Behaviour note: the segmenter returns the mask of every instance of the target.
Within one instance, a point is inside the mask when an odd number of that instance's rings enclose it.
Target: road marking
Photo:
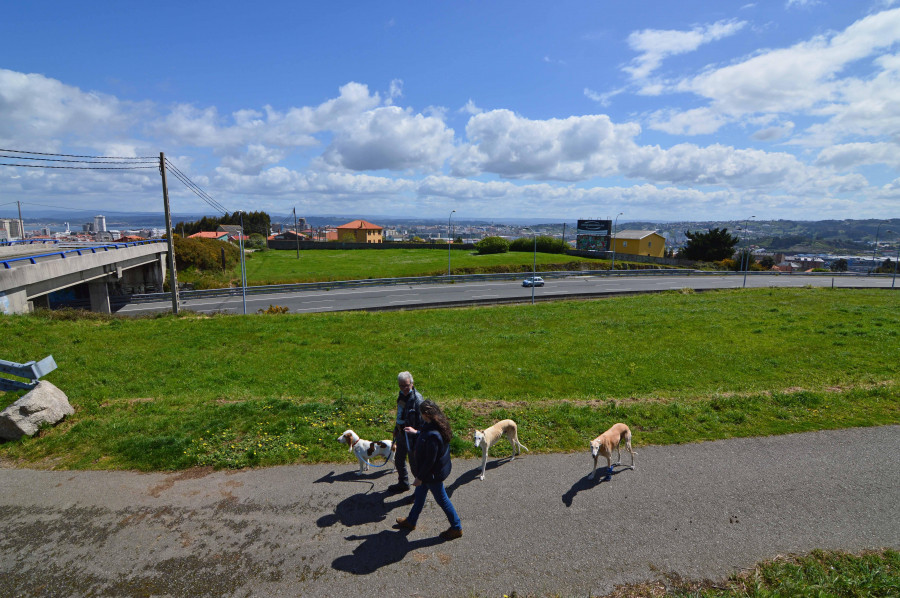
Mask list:
[[[501,296],[499,295],[472,295],[471,297],[472,299],[489,298],[497,298]]]

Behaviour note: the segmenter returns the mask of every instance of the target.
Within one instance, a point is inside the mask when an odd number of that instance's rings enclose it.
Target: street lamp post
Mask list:
[[[746,288],[747,271],[749,270],[749,256],[750,248],[748,226],[749,219],[745,221],[745,233],[747,237],[747,241],[746,254],[745,258],[746,260],[746,264],[744,268],[743,288]],[[755,218],[755,215],[750,217],[750,219]]]
[[[891,288],[894,289],[896,280],[897,270],[900,269],[900,236],[897,240],[898,244],[897,257],[897,262],[893,266],[893,270],[892,283]],[[887,232],[888,233],[898,234],[895,231],[889,230]]]
[[[452,214],[456,212],[453,209],[450,213],[448,220],[448,276],[452,275],[451,274],[451,241],[452,243],[451,226]]]
[[[613,254],[612,256],[611,273],[614,269],[615,263],[615,253],[616,251],[615,240],[618,216],[624,215],[622,211],[616,215],[613,229],[612,250]]]
[[[241,262],[242,284],[242,291],[243,313],[245,316],[247,312],[246,305],[246,288],[247,284],[246,280],[245,257],[243,245],[244,228],[243,221],[243,211],[240,211],[240,223],[239,246]]]
[[[532,300],[532,304],[536,303],[535,302],[535,289],[536,267],[536,232],[532,229],[527,227],[523,230],[528,230],[532,233],[533,239],[533,269],[531,281]]]
[[[875,242],[873,250],[873,266],[869,273],[874,273],[874,270],[877,266],[876,257],[878,245],[878,236],[880,227],[882,223],[879,223],[876,229]]]

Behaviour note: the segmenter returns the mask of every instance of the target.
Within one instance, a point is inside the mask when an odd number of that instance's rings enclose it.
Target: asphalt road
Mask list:
[[[172,474],[117,472],[65,472],[0,469],[0,585],[4,596],[496,596],[511,593],[581,595],[608,593],[617,584],[653,580],[671,572],[690,578],[718,579],[778,555],[824,549],[900,548],[900,425],[663,447],[642,447],[636,434],[637,470],[619,469],[610,481],[586,480],[592,463],[587,451],[575,454],[527,455],[510,463],[502,458],[508,448],[500,444],[483,482],[477,479],[481,460],[456,460],[447,486],[464,525],[464,538],[444,543],[436,535],[448,526],[441,510],[430,500],[413,533],[391,529],[395,518],[407,514],[410,495],[392,496],[384,491],[396,477],[382,469],[361,477],[354,474],[355,464],[280,467],[232,472],[192,471]],[[527,430],[519,431],[527,445]]]
[[[513,302],[530,302],[533,289],[523,287],[520,281],[502,281],[498,280],[447,284],[403,284],[367,287],[335,287],[329,290],[317,290],[261,295],[254,294],[246,296],[247,314],[273,305],[285,306],[293,313],[375,309],[404,309]],[[545,286],[534,289],[536,301],[598,297],[620,294],[656,292],[689,288],[699,290],[741,288],[744,284],[743,275],[629,275],[607,276],[574,276],[562,278],[548,278]],[[890,288],[893,281],[890,277],[850,277],[795,274],[791,275],[755,274],[747,276],[746,287],[752,288],[816,286],[842,288]],[[220,312],[243,313],[244,299],[238,295],[234,297],[183,300],[181,308],[203,313]],[[126,305],[116,311],[120,314],[141,314],[171,310],[171,299],[162,302]]]

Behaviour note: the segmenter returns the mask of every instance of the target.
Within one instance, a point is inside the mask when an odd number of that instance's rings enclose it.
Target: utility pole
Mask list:
[[[177,276],[175,268],[174,248],[172,224],[168,193],[164,153],[160,152],[160,169],[162,184],[168,253],[169,280],[172,296],[172,307],[174,315],[179,313],[179,302]]]
[[[297,258],[299,261],[300,255],[300,248],[299,233],[297,223],[296,213],[296,209],[294,206],[293,210],[294,220],[294,229],[296,241],[297,250]]]
[[[564,221],[563,225],[563,229],[562,236],[563,245],[565,245],[566,231],[566,224]]]

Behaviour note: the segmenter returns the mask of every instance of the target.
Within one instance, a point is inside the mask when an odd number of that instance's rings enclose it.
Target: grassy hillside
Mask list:
[[[900,422],[897,379],[900,368],[900,319],[896,293],[874,290],[764,289],[699,294],[675,293],[594,301],[431,311],[254,316],[167,316],[137,320],[95,315],[88,319],[68,319],[60,313],[0,317],[0,356],[22,362],[52,354],[60,368],[46,377],[68,394],[77,414],[35,438],[0,444],[0,457],[52,467],[170,469],[198,465],[235,466],[348,459],[334,439],[349,426],[366,438],[387,438],[390,432],[398,371],[412,370],[421,393],[445,406],[455,428],[454,452],[475,455],[469,440],[472,428],[506,416],[519,420],[524,443],[534,451],[578,450],[614,421],[625,421],[634,428],[636,445]],[[0,395],[0,409],[15,400],[16,394]]]
[[[257,285],[377,278],[446,275],[448,270],[448,249],[444,247],[433,249],[335,250],[301,250],[299,260],[296,251],[277,250],[254,252],[246,261],[248,284]],[[530,253],[513,252],[501,254],[478,255],[472,250],[453,250],[450,257],[453,274],[528,271],[532,269],[534,255]],[[593,260],[558,254],[537,253],[537,266],[538,270],[578,268],[577,263],[585,264],[583,269],[603,269],[609,267],[609,260]],[[226,274],[203,275],[193,270],[179,271],[179,282],[209,283],[218,281],[220,286],[230,280],[239,281],[240,271],[237,265]]]

